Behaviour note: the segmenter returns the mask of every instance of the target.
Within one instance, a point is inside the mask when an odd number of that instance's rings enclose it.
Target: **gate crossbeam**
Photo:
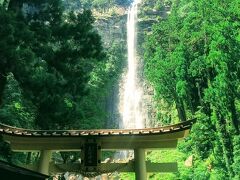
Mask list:
[[[134,161],[130,161],[127,163],[116,163],[118,162],[110,163],[101,163],[99,166],[99,172],[104,172],[102,173],[109,172],[116,172],[114,171],[121,172],[135,172],[135,170]],[[148,174],[149,173],[159,172],[164,173],[173,172],[177,172],[178,169],[177,164],[176,162],[160,163],[152,163],[148,161],[146,161],[146,166]],[[54,162],[50,162],[49,167],[49,171],[54,174],[63,173],[67,172],[74,173],[81,172],[81,164],[79,163],[56,164]],[[38,169],[37,165],[25,165],[22,167],[35,171],[39,170]]]

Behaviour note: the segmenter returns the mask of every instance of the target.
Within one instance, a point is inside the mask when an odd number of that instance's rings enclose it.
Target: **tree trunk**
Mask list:
[[[60,154],[63,160],[63,163],[66,164],[69,157],[69,154],[66,152],[60,152]]]
[[[222,145],[223,151],[223,157],[225,161],[226,166],[228,171],[229,177],[231,180],[234,176],[233,169],[232,170],[233,158],[233,146],[230,135],[227,131],[226,127],[227,125],[226,121],[224,117],[221,113],[222,112],[216,111],[217,118],[216,125],[217,130],[219,133],[220,141]]]
[[[29,152],[27,153],[26,164],[30,164],[31,162],[32,152]]]
[[[186,121],[187,120],[186,116],[185,107],[184,109],[184,104],[181,98],[177,98],[176,102],[175,100],[176,105],[177,113],[178,111],[178,116],[181,122],[182,121]]]
[[[235,103],[235,99],[231,97],[230,104],[230,108],[232,123],[234,128],[235,134],[239,135],[239,121],[238,117]]]
[[[5,8],[3,9],[7,9],[8,7],[8,3],[9,5],[8,0],[4,0],[3,3],[3,5],[1,5]]]

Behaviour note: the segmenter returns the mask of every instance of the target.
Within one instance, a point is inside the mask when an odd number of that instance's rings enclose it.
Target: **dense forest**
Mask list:
[[[44,1],[12,0],[10,1],[2,1],[0,9],[0,82],[0,122],[6,124],[18,127],[37,129],[96,129],[105,127],[107,118],[107,114],[104,110],[106,96],[108,96],[107,88],[118,79],[125,56],[118,44],[113,44],[109,49],[103,48],[101,38],[93,24],[95,20],[90,9],[82,9],[79,11],[70,11],[63,5],[67,1],[51,0]],[[15,153],[11,154],[5,144],[1,143],[2,158],[18,163],[32,162],[37,161],[39,157],[39,153]],[[56,157],[61,157],[65,163],[70,158],[69,154],[57,153]],[[73,159],[79,158],[79,154],[73,153]]]
[[[173,118],[175,113],[180,121],[185,121],[186,119],[197,118],[197,122],[193,127],[191,134],[185,141],[179,145],[179,150],[189,156],[193,155],[193,159],[194,163],[192,167],[179,172],[180,179],[239,179],[240,165],[240,138],[239,133],[240,95],[240,33],[239,29],[240,25],[240,0],[216,0],[212,1],[204,0],[197,1],[191,0],[176,0],[171,2],[171,13],[166,19],[162,19],[157,23],[153,25],[151,33],[147,36],[145,44],[145,73],[148,79],[154,87],[156,103],[158,108],[159,117],[164,117],[161,111],[165,106],[173,110],[170,114]],[[168,123],[176,122],[176,118],[169,119],[160,118],[159,120]],[[164,1],[158,1],[159,7],[164,7]]]
[[[144,19],[150,14],[154,14],[154,19],[148,20],[150,28],[141,38],[141,47],[144,54],[144,74],[154,90],[154,96],[157,121],[161,124],[171,124],[193,118],[197,119],[188,138],[179,143],[177,151],[154,151],[146,153],[149,161],[179,161],[179,172],[172,174],[150,174],[149,179],[174,179],[192,180],[239,179],[240,165],[240,137],[239,133],[240,95],[240,0],[198,0],[142,0],[140,8],[140,18]],[[131,4],[131,0],[34,0],[1,0],[0,6],[0,122],[6,124],[19,127],[38,129],[77,129],[106,128],[107,113],[104,108],[109,87],[118,80],[126,59],[126,55],[121,44],[115,43],[108,47],[104,47],[102,39],[94,26],[95,19],[92,13],[93,9],[104,13],[108,8],[120,6],[126,8]],[[38,161],[39,153],[12,153],[4,142],[0,143],[1,158],[16,163],[26,163]],[[52,156],[58,162],[60,158],[64,162],[77,160],[79,153],[56,153]],[[133,179],[133,174],[122,174],[121,179]],[[169,10],[167,17],[162,17],[162,12]],[[186,165],[186,158],[191,161],[190,165]]]

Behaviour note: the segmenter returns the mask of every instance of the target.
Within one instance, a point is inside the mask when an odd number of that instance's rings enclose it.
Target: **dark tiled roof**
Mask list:
[[[47,137],[54,137],[54,136],[58,137],[60,136],[65,137],[94,136],[107,136],[128,135],[147,135],[152,134],[150,135],[156,134],[156,135],[176,132],[185,130],[190,129],[193,124],[196,120],[192,120],[186,121],[181,123],[168,126],[161,127],[155,128],[133,129],[106,129],[84,130],[35,130],[19,128],[10,126],[3,124],[0,123],[0,134],[5,134],[15,136]]]
[[[6,179],[12,179],[12,177],[15,177],[19,179],[23,178],[29,180],[37,180],[49,178],[49,176],[33,171],[17,166],[0,160],[0,172],[5,174],[1,174],[0,173],[0,178],[3,178],[3,175],[7,176],[6,177]]]

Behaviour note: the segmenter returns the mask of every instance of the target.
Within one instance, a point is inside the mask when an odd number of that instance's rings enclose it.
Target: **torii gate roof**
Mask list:
[[[168,126],[160,127],[156,128],[134,129],[106,129],[84,130],[33,130],[13,127],[8,125],[0,124],[0,133],[5,141],[10,142],[12,150],[17,151],[49,150],[53,150],[70,151],[80,150],[85,142],[90,139],[96,142],[100,143],[102,149],[129,149],[142,148],[146,149],[161,148],[176,148],[178,139],[184,138],[188,134],[191,127],[195,120],[191,120],[180,123]]]

